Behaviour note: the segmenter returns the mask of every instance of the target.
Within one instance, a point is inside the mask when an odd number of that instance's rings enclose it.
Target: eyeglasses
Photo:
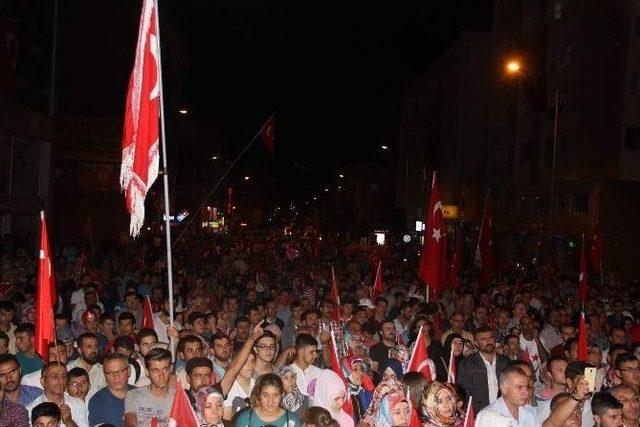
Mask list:
[[[125,373],[129,368],[130,367],[126,367],[120,370],[106,372],[106,371],[104,372],[106,376],[113,376]]]
[[[18,367],[15,368],[10,370],[6,372],[0,373],[0,378],[4,378],[3,379],[7,378],[17,372],[20,368]]]
[[[76,387],[81,386],[89,386],[89,382],[87,381],[72,381],[67,385]]]
[[[630,368],[620,369],[620,371],[627,372],[629,372],[636,375],[640,374],[640,367],[635,367],[637,368]]]

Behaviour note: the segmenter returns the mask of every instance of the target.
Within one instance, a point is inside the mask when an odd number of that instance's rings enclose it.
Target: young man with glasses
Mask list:
[[[615,363],[616,369],[616,373],[621,380],[623,385],[631,387],[638,396],[640,389],[640,362],[632,353],[626,353],[617,357]]]
[[[277,347],[277,341],[275,336],[269,331],[267,331],[254,343],[254,351],[256,355],[256,361],[254,378],[256,378],[263,374],[269,373],[273,373],[273,363],[276,355]]]
[[[127,383],[130,375],[130,365],[127,357],[118,353],[112,353],[105,356],[103,365],[103,369],[107,385],[94,394],[94,395],[89,401],[89,423],[91,426],[103,424],[110,424],[117,426],[123,424],[125,398],[129,389],[135,388]]]

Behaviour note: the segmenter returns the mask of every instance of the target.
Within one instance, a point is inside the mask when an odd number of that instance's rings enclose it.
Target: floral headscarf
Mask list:
[[[388,393],[382,400],[380,404],[376,413],[375,422],[375,427],[393,427],[393,421],[392,412],[394,407],[399,403],[403,402],[407,402],[406,398],[400,393],[392,392],[394,393]]]
[[[434,381],[427,386],[423,391],[422,404],[422,411],[428,422],[429,423],[436,426],[443,427],[453,426],[457,424],[461,421],[461,415],[458,409],[457,402],[458,397],[454,387],[448,383]],[[437,402],[438,396],[442,390],[447,390],[453,399],[453,410],[451,414],[443,414],[438,411],[437,407],[438,401]]]
[[[223,403],[225,398],[217,391],[211,387],[203,387],[197,392],[195,397],[197,405],[198,413],[197,411],[198,424],[201,426],[206,426],[210,425],[206,422],[205,415],[205,408],[207,403],[212,399],[219,399]],[[221,419],[220,422],[215,426],[219,427],[223,427],[223,422]]]
[[[283,397],[281,402],[281,406],[285,409],[291,412],[295,412],[299,410],[305,402],[305,396],[301,392],[298,387],[296,381],[293,391],[288,393],[285,393]],[[282,379],[285,374],[292,373],[295,380],[296,373],[291,366],[287,365],[282,365],[275,373]]]
[[[363,421],[364,421],[370,425],[374,425],[378,409],[382,401],[387,394],[395,393],[402,395],[404,394],[404,387],[401,381],[393,379],[380,382],[374,391],[372,399]]]

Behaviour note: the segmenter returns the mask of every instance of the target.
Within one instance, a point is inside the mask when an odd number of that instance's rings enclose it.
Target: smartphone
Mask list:
[[[596,376],[596,368],[592,367],[586,367],[584,373],[584,380],[588,383],[589,391],[590,392],[595,392]]]

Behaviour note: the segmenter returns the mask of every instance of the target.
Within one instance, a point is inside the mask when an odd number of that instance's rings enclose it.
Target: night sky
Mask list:
[[[420,72],[455,39],[460,30],[490,30],[491,5],[489,0],[375,2],[366,0],[316,3],[278,0],[222,1],[201,0],[179,1],[160,0],[161,25],[169,19],[171,28],[162,27],[165,74],[174,78],[169,96],[177,103],[186,105],[193,113],[187,120],[215,122],[227,153],[237,152],[272,112],[276,113],[277,166],[287,172],[295,161],[310,167],[312,180],[321,181],[341,166],[371,158],[382,143],[394,147],[397,137],[397,122],[403,86]],[[106,2],[88,1],[62,6],[60,13],[59,92],[59,113],[119,117],[122,113],[139,17],[140,1],[110,0]],[[176,73],[166,71],[168,66],[175,67]]]

